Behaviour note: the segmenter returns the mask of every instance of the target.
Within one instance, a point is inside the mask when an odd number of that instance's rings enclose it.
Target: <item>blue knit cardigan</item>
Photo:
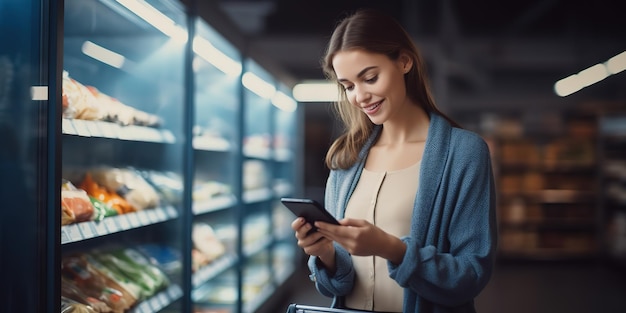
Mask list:
[[[491,276],[497,240],[495,209],[495,190],[489,150],[484,140],[475,133],[451,126],[449,122],[439,115],[432,113],[430,117],[430,124],[421,165],[418,191],[415,199],[409,236],[401,238],[407,247],[402,263],[395,265],[388,261],[389,276],[404,288],[404,312],[434,313],[449,312],[475,312],[474,299],[487,284]],[[334,298],[332,307],[343,307],[343,297],[351,292],[355,278],[351,257],[343,247],[335,243],[336,253],[336,269],[333,276],[321,265],[315,256],[309,257],[308,266],[317,289],[323,295]],[[343,218],[348,201],[356,186],[363,168],[368,151],[380,133],[382,127],[377,125],[359,155],[359,161],[349,169],[331,171],[327,181],[325,196],[325,207],[338,219]]]

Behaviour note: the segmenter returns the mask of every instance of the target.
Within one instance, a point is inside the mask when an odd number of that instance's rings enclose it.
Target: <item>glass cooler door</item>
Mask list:
[[[57,188],[60,184],[57,180],[60,175],[56,166],[59,154],[58,145],[59,135],[60,97],[57,93],[57,77],[61,76],[56,70],[60,60],[57,34],[60,25],[55,22],[62,5],[57,1],[3,0],[0,5],[0,196],[2,200],[0,224],[0,277],[2,278],[0,312],[47,312],[50,307],[59,308],[57,247],[59,238],[58,212],[55,208],[59,200]]]
[[[241,213],[242,219],[242,269],[241,274],[242,312],[254,312],[272,293],[275,287],[272,283],[271,274],[271,260],[269,252],[272,243],[271,220],[271,204],[273,199],[272,178],[272,117],[271,112],[272,106],[270,100],[276,91],[274,79],[268,72],[252,59],[245,59],[242,83],[244,87],[243,98],[244,115],[243,126],[243,157],[242,184],[243,184]]]
[[[195,82],[194,91],[194,115],[193,144],[194,156],[192,250],[193,276],[192,274],[194,312],[235,312],[239,295],[237,282],[239,257],[238,250],[238,222],[237,207],[239,195],[240,137],[241,83],[240,85],[241,65],[239,52],[209,25],[201,20],[196,20],[196,35],[193,42],[194,59],[193,68]]]
[[[62,90],[63,107],[62,120],[61,240],[61,296],[64,303],[92,301],[97,306],[133,312],[174,312],[187,311],[185,297],[188,293],[186,276],[188,235],[184,217],[189,206],[185,202],[185,151],[188,128],[186,120],[188,105],[185,101],[185,52],[187,48],[187,18],[181,5],[175,0],[65,0]]]
[[[302,144],[296,140],[302,136],[297,125],[303,125],[299,113],[297,102],[292,98],[291,93],[286,86],[279,84],[277,92],[272,99],[273,131],[272,147],[274,152],[273,161],[273,186],[275,198],[272,203],[272,227],[274,240],[271,251],[273,282],[278,286],[282,285],[285,281],[296,270],[294,260],[297,260],[301,251],[297,246],[293,232],[290,226],[295,217],[280,201],[280,197],[299,197],[303,194],[300,189],[302,176],[299,163],[301,158],[297,158]]]

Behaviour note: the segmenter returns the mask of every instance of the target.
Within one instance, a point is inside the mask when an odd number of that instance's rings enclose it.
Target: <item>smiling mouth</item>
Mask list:
[[[364,111],[369,112],[376,110],[381,104],[383,102],[381,101],[374,104],[364,107],[363,108]]]

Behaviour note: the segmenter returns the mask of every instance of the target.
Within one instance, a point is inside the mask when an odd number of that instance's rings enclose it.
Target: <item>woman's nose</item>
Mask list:
[[[355,99],[357,103],[363,103],[363,102],[367,103],[369,100],[371,96],[371,94],[365,89],[367,88],[359,87],[355,87]]]

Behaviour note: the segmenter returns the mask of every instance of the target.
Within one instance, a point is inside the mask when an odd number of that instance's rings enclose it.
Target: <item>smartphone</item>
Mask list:
[[[338,221],[319,203],[316,201],[311,199],[293,198],[281,198],[281,202],[293,213],[297,216],[305,218],[305,220],[313,226],[313,228],[310,232],[317,231],[313,222],[320,221],[326,222],[331,224],[340,225]]]

